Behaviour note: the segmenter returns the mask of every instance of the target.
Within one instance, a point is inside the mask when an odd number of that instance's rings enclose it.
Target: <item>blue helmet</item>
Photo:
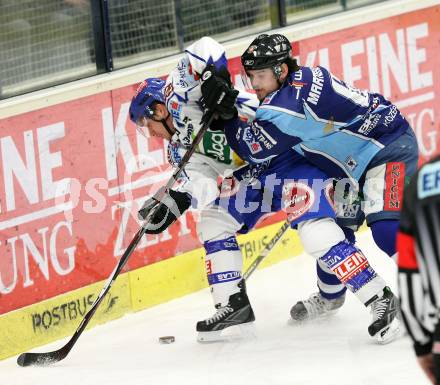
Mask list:
[[[131,121],[136,124],[141,117],[152,118],[154,113],[151,107],[152,103],[157,102],[165,103],[165,98],[163,93],[163,89],[165,85],[165,81],[159,78],[147,78],[141,83],[139,85],[137,89],[136,94],[132,99],[130,106],[129,113]]]

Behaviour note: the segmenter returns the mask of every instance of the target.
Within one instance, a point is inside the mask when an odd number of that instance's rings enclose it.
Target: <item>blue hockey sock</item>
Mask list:
[[[382,220],[374,222],[370,225],[371,229],[373,238],[377,246],[391,257],[396,253],[396,240],[399,223],[399,220]]]
[[[356,241],[355,234],[354,230],[348,227],[342,226],[341,227],[342,229],[346,238],[350,243],[355,244]]]
[[[357,247],[347,241],[343,241],[332,247],[323,257],[319,258],[327,267],[333,271],[341,282],[352,292],[356,295],[361,302],[365,304],[381,291],[386,285],[382,278],[380,278],[369,264],[367,259]]]
[[[317,261],[317,275],[318,279],[317,282],[319,290],[321,296],[329,300],[332,300],[340,297],[344,295],[346,291],[346,288],[332,271],[320,265],[322,262]]]

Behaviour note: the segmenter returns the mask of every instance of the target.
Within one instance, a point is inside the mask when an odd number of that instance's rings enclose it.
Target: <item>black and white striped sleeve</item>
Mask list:
[[[414,344],[416,355],[422,355],[430,353],[432,346],[432,335],[436,321],[435,312],[426,279],[427,268],[425,259],[417,243],[415,226],[416,222],[414,207],[417,197],[416,178],[415,176],[405,191],[404,201],[401,216],[399,232],[397,238],[398,263],[399,271],[398,282],[401,301],[401,307],[403,319],[408,332]]]

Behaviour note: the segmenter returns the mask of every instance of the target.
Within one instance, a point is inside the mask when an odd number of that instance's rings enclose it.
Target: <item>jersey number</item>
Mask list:
[[[367,92],[350,86],[345,83],[337,78],[333,75],[331,76],[332,82],[332,86],[335,92],[358,105],[365,107],[369,107],[369,97]]]

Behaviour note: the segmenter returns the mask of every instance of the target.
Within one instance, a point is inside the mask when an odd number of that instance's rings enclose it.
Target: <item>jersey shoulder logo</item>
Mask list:
[[[260,143],[257,142],[251,132],[249,126],[244,129],[243,135],[243,139],[249,148],[251,152],[253,155],[261,151],[262,151],[262,147]]]

